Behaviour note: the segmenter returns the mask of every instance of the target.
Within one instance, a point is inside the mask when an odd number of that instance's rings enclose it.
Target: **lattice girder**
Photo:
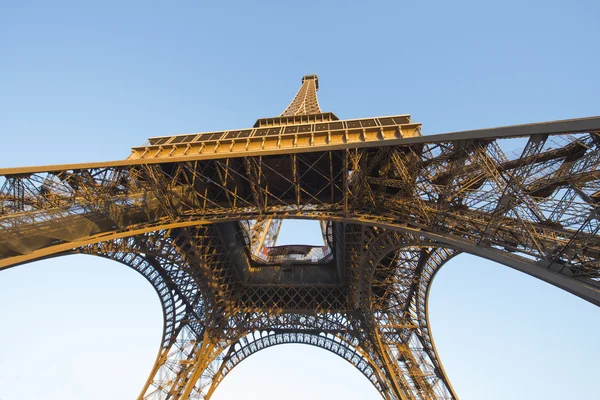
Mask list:
[[[550,138],[561,147],[527,152],[513,162],[502,153],[494,138],[469,142],[446,140],[428,144],[392,147],[388,151],[389,157],[380,157],[381,152],[365,148],[252,158],[259,175],[248,176],[245,163],[233,159],[49,172],[7,177],[0,192],[2,236],[0,265],[7,266],[67,250],[74,246],[166,227],[187,226],[238,219],[302,217],[376,224],[398,230],[419,230],[437,240],[441,234],[449,247],[462,241],[462,249],[512,266],[526,264],[555,281],[568,277],[584,280],[589,287],[597,285],[599,245],[597,207],[599,153],[596,134],[574,136],[556,134]],[[509,206],[498,207],[507,193],[515,193]],[[566,211],[561,201],[568,194],[570,206]],[[587,300],[597,302],[592,292],[583,295]],[[543,188],[545,197],[534,197]],[[540,212],[546,219],[540,222]],[[527,174],[519,172],[526,167]]]
[[[163,335],[159,352],[155,364],[139,398],[162,399],[181,381],[185,381],[185,377],[191,373],[190,362],[198,351],[198,343],[202,343],[202,336],[205,330],[206,318],[205,303],[198,278],[203,276],[192,272],[192,269],[175,244],[177,236],[170,231],[157,231],[146,235],[92,244],[76,250],[76,252],[101,256],[126,264],[146,277],[154,287],[160,298],[164,316]]]
[[[385,367],[383,363],[369,346],[364,331],[356,331],[356,321],[352,325],[350,317],[341,315],[330,317],[325,316],[317,319],[304,315],[283,315],[275,316],[243,313],[237,317],[230,319],[228,333],[221,340],[216,340],[221,330],[212,337],[213,342],[221,342],[220,346],[211,346],[205,350],[200,345],[207,340],[198,332],[194,333],[187,325],[182,327],[176,340],[172,340],[162,350],[152,375],[144,392],[144,398],[154,399],[177,398],[175,393],[181,393],[184,387],[183,383],[189,383],[194,371],[201,372],[200,377],[190,390],[191,398],[208,398],[225,375],[246,356],[258,350],[258,347],[241,357],[228,343],[248,330],[263,329],[269,339],[261,348],[287,342],[276,337],[293,337],[289,342],[307,343],[320,346],[331,351],[333,347],[336,353],[359,368],[385,398],[400,398],[390,390],[390,384],[381,372]],[[84,252],[94,253],[122,261],[123,255],[122,250],[129,248],[144,253],[147,258],[154,252],[154,257],[178,257],[181,264],[180,253],[172,251],[173,244],[179,242],[172,232],[163,232],[153,238],[145,237],[130,242],[120,241],[82,249]],[[377,249],[388,249],[406,245],[408,237],[384,232],[369,230],[355,226],[350,229],[354,236],[363,240],[348,241],[350,246]],[[369,257],[379,259],[383,257],[380,251],[370,251]],[[210,356],[202,358],[204,365],[196,359],[201,352],[208,352]],[[230,349],[227,356],[216,356],[220,349]],[[250,336],[246,335],[234,342],[247,341]],[[442,264],[434,264],[433,271]],[[358,260],[364,263],[364,256]],[[373,263],[366,262],[366,268]],[[433,276],[431,272],[423,276]],[[349,258],[354,257],[348,252]],[[424,287],[428,287],[427,280]],[[336,339],[338,343],[333,346]]]
[[[292,101],[282,113],[281,116],[307,115],[312,114],[317,114],[321,112],[316,93],[319,87],[318,82],[318,77],[315,75],[308,75],[303,77],[301,87]]]
[[[404,234],[383,231],[373,241],[365,266],[366,274],[370,275],[371,290],[364,292],[363,301],[369,305],[380,344],[390,356],[391,364],[390,368],[395,368],[397,375],[406,375],[404,390],[411,393],[410,398],[435,398],[452,399],[457,398],[440,362],[430,333],[427,306],[428,293],[434,276],[441,267],[459,252],[453,249],[438,247],[439,243],[432,242],[417,235]]]
[[[0,269],[48,257],[76,253],[94,254],[122,262],[140,272],[156,289],[164,310],[164,330],[159,356],[139,399],[208,399],[222,378],[244,358],[262,348],[288,341],[313,344],[338,353],[362,371],[386,399],[457,399],[439,359],[429,328],[427,301],[432,279],[444,262],[463,251],[516,268],[600,306],[600,117],[425,136],[408,115],[340,121],[333,113],[321,113],[316,94],[318,78],[309,74],[291,104],[279,117],[259,119],[251,129],[151,138],[146,146],[136,147],[127,161],[0,170]],[[330,252],[323,262],[283,257],[258,265],[260,250],[275,243],[281,220],[289,217],[319,220]]]
[[[380,376],[378,368],[369,360],[368,355],[362,354],[360,350],[354,347],[342,339],[330,333],[319,332],[315,333],[289,330],[261,332],[251,333],[230,346],[223,358],[219,371],[214,380],[211,389],[208,393],[212,394],[217,387],[231,370],[248,357],[261,350],[278,345],[289,344],[305,344],[325,349],[343,358],[357,368],[375,387],[380,393],[385,394],[384,379]]]

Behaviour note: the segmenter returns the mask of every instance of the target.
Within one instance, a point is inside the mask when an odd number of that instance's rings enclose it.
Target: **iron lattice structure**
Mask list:
[[[76,253],[93,254],[120,262],[140,272],[156,289],[164,310],[164,332],[158,357],[138,399],[208,399],[229,371],[252,353],[282,343],[305,343],[332,351],[359,369],[386,399],[457,399],[438,357],[429,328],[427,309],[428,290],[437,271],[453,256],[465,252],[504,264],[600,305],[600,245],[598,205],[600,198],[600,117],[539,123],[421,137],[420,126],[405,115],[340,121],[334,114],[321,112],[317,99],[318,78],[309,74],[289,107],[278,117],[260,119],[250,129],[151,138],[146,145],[134,148],[129,159],[114,162],[7,169],[0,170],[0,269],[40,259]],[[321,222],[323,246],[274,246],[282,218],[314,219]]]

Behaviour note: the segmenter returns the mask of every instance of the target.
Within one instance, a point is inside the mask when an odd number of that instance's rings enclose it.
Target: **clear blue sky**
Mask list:
[[[556,1],[350,2],[124,2],[0,2],[0,167],[121,159],[151,136],[252,126],[256,118],[278,115],[288,104],[305,74],[318,73],[320,80],[320,105],[344,118],[410,113],[426,134],[600,114],[600,51],[600,2]],[[26,265],[0,273],[0,400],[30,400],[135,399],[156,355],[163,318],[156,295],[142,277],[121,265],[87,256],[74,256]],[[505,267],[464,255],[446,265],[434,282],[431,298],[431,325],[440,356],[461,399],[599,399],[596,372],[600,349],[594,345],[600,328],[600,310],[584,301]],[[377,393],[360,373],[334,355],[306,346],[284,346],[259,352],[236,368],[217,391],[213,399],[378,399]],[[311,235],[303,225],[295,237],[284,231],[282,240],[298,242]]]

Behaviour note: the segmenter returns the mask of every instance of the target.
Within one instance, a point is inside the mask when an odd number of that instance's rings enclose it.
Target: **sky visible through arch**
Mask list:
[[[156,3],[107,1],[84,4],[22,1],[0,3],[0,167],[123,159],[149,136],[250,127],[257,118],[280,114],[297,91],[302,75],[318,73],[320,81],[319,102],[322,109],[349,118],[410,113],[428,134],[599,114],[599,4],[593,1],[413,2],[199,2]],[[156,296],[142,277],[118,264],[88,256],[72,256],[35,263],[0,272],[0,400],[132,399],[136,397],[154,360],[160,338],[162,316]],[[450,379],[461,399],[597,399],[596,369],[600,353],[594,343],[600,327],[600,310],[582,300],[513,270],[463,254],[443,267],[432,286],[430,317],[435,342]],[[235,368],[215,394],[214,399],[377,399],[377,394],[365,379],[346,362],[324,351],[292,345],[262,351]],[[306,237],[305,228],[297,227],[299,237]]]

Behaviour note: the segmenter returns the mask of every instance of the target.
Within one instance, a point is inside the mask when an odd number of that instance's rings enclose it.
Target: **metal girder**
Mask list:
[[[122,235],[146,229],[158,229],[163,226],[179,226],[263,217],[279,218],[300,217],[326,219],[335,218],[344,214],[368,221],[377,216],[377,207],[384,207],[399,217],[391,223],[404,223],[435,232],[444,230],[450,234],[478,242],[482,240],[492,247],[501,246],[510,251],[541,259],[555,259],[555,247],[562,247],[572,239],[574,245],[585,250],[584,255],[596,260],[599,240],[594,236],[585,239],[591,243],[577,243],[576,231],[597,205],[586,201],[578,201],[573,209],[577,214],[554,220],[537,221],[515,212],[529,204],[518,202],[501,214],[496,209],[506,184],[503,180],[493,179],[498,163],[491,157],[481,159],[476,151],[469,165],[479,162],[489,175],[481,184],[466,191],[461,188],[452,189],[427,180],[432,166],[425,168],[410,192],[392,189],[378,190],[377,203],[367,202],[361,208],[346,199],[351,196],[353,183],[361,176],[352,163],[347,174],[339,170],[346,153],[333,152],[334,171],[329,171],[331,164],[323,152],[302,156],[307,171],[297,185],[302,195],[300,204],[294,189],[292,171],[277,168],[286,163],[286,156],[272,158],[260,157],[267,177],[259,190],[263,203],[257,205],[243,164],[217,161],[171,164],[169,171],[154,165],[132,170],[95,171],[91,176],[111,177],[107,182],[99,180],[82,193],[51,175],[32,175],[20,179],[20,185],[28,188],[29,197],[26,206],[12,198],[14,179],[5,182],[3,201],[4,214],[0,219],[4,240],[0,247],[1,265],[21,259],[39,250],[59,249],[63,243],[72,244],[95,237],[104,238],[111,234]],[[596,150],[589,150],[595,157],[581,158],[592,177],[577,190],[584,192],[598,180],[595,176],[599,161]],[[561,191],[559,185],[552,195],[534,198],[541,213],[552,213],[561,203],[554,198]],[[231,178],[219,181],[212,179],[219,170],[226,171]],[[447,207],[439,208],[437,192],[445,194]],[[126,185],[116,183],[111,178],[127,175]],[[108,191],[115,192],[112,202],[101,201]],[[362,153],[349,152],[348,158],[352,160],[366,156]],[[487,228],[492,220],[497,228],[491,236]],[[90,201],[90,193],[98,193],[98,202]],[[52,201],[47,199],[51,191],[54,196]],[[533,177],[531,185],[541,178]],[[68,225],[54,221],[68,221]]]
[[[563,135],[575,134],[584,132],[591,133],[600,132],[600,116],[593,117],[528,124],[450,133],[434,134],[422,136],[417,130],[412,137],[391,138],[383,140],[371,140],[359,139],[354,142],[347,142],[315,144],[305,147],[275,148],[250,149],[242,154],[238,153],[212,153],[194,154],[165,158],[132,159],[74,164],[63,164],[47,166],[37,166],[10,168],[0,168],[0,176],[6,176],[47,172],[114,167],[125,167],[139,165],[158,164],[187,161],[274,155],[299,153],[328,150],[339,150],[357,148],[369,148],[385,146],[405,146],[435,144],[451,142],[479,140],[494,140],[506,138],[512,138],[527,137],[538,134]]]
[[[427,299],[433,278],[442,265],[461,251],[502,263],[600,305],[600,172],[600,117],[586,118],[427,136],[420,136],[420,124],[411,123],[408,115],[340,121],[334,114],[321,112],[316,95],[318,78],[306,75],[296,97],[279,117],[259,119],[251,129],[151,138],[148,145],[134,148],[131,158],[117,162],[0,169],[0,269],[43,258],[75,253],[93,254],[119,261],[139,271],[155,287],[164,309],[164,330],[159,355],[139,399],[208,399],[224,376],[239,362],[262,348],[290,342],[316,345],[340,355],[364,373],[386,399],[457,399],[456,395],[438,357],[428,324]],[[290,217],[319,220],[328,254],[314,259],[306,256],[307,246],[290,247],[266,258],[261,256],[274,246],[282,220]],[[513,137],[527,140],[516,153],[504,145]]]
[[[301,331],[289,330],[265,331],[259,331],[248,334],[231,345],[223,356],[222,363],[208,393],[210,396],[227,374],[236,366],[251,355],[261,350],[278,345],[289,344],[305,344],[321,348],[340,356],[361,371],[380,393],[385,394],[385,388],[383,379],[379,374],[379,370],[367,354],[363,353],[360,348],[353,346],[352,342],[356,343],[356,338],[349,343],[341,333],[337,334],[321,331]]]
[[[317,95],[317,91],[319,87],[317,75],[305,75],[302,80],[302,85],[294,98],[287,108],[282,112],[281,116],[306,115],[313,114],[317,114],[321,112],[318,101]]]

